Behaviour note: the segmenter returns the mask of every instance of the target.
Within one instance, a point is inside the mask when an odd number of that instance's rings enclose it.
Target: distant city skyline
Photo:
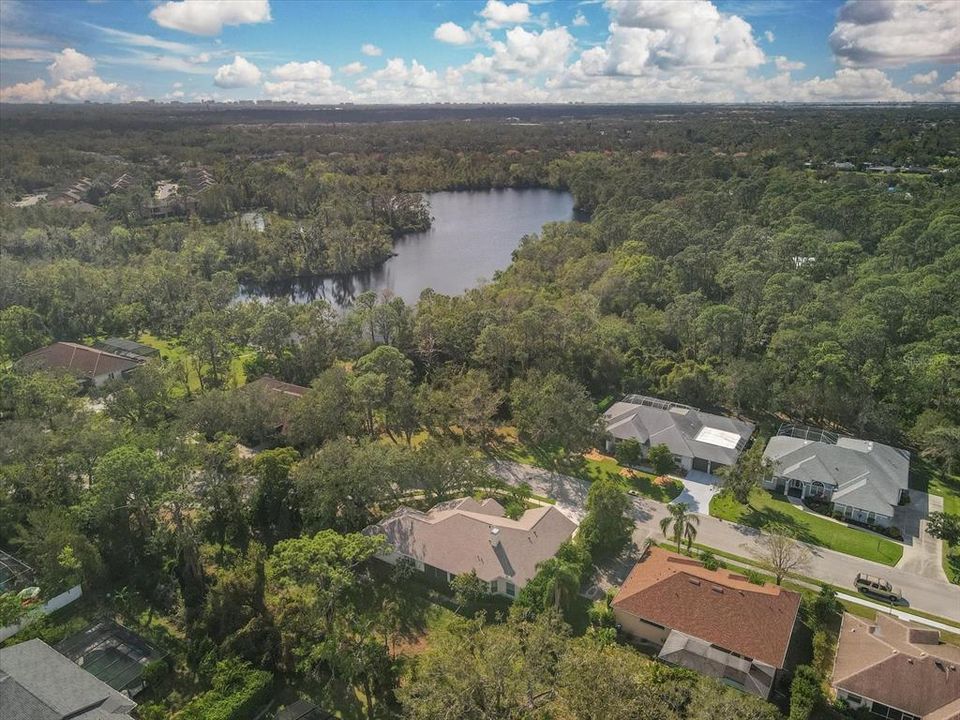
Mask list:
[[[448,1],[314,2],[278,0],[59,1],[0,0],[0,100],[7,102],[278,100],[312,103],[535,102],[708,102],[959,101],[960,95],[960,3],[956,0],[718,0]]]

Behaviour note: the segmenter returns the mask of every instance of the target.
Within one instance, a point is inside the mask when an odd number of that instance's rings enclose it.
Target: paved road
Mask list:
[[[818,547],[811,547],[814,556],[807,574],[837,586],[852,589],[853,580],[858,572],[885,577],[902,591],[904,597],[912,607],[960,623],[960,587],[919,575],[904,568],[895,568]],[[589,484],[582,480],[537,468],[507,461],[496,461],[491,466],[496,475],[513,484],[529,483],[535,493],[555,499],[557,508],[576,521],[582,519]],[[747,555],[753,540],[760,532],[756,529],[723,521],[701,513],[697,543],[742,556]],[[650,537],[657,540],[663,540],[658,521],[668,514],[665,504],[644,498],[634,498],[634,514],[638,528],[635,537]]]

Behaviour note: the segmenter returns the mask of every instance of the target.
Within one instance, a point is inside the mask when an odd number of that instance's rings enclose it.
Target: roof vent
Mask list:
[[[722,587],[718,586],[712,586],[713,593],[714,592],[721,594],[725,591]]]
[[[694,585],[699,586],[701,581],[697,578],[689,578],[689,582]]]

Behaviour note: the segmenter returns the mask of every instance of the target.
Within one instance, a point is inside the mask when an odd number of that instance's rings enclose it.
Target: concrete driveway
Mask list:
[[[896,567],[911,573],[943,582],[947,581],[942,565],[941,550],[941,541],[928,534],[926,530],[928,513],[943,510],[943,498],[911,489],[910,493],[911,503],[897,507],[895,511],[894,524],[902,530],[904,537],[903,542],[904,550],[902,558]]]
[[[711,498],[720,491],[719,480],[716,476],[700,471],[690,470],[684,478],[675,478],[683,482],[684,490],[672,503],[686,503],[690,511],[705,515],[709,515],[709,506]]]

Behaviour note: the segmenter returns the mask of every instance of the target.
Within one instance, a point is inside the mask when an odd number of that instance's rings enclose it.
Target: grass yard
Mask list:
[[[189,393],[199,393],[201,389],[200,379],[193,364],[190,360],[188,353],[175,339],[168,340],[162,339],[148,333],[139,336],[138,341],[144,344],[159,349],[162,358],[173,364],[178,364],[184,369],[182,375],[186,376]],[[227,387],[238,387],[246,384],[245,364],[255,353],[251,350],[241,351],[231,362],[229,373],[226,383]]]
[[[653,474],[621,467],[614,458],[594,453],[568,458],[560,450],[532,447],[525,444],[517,438],[516,430],[511,427],[504,427],[497,430],[498,442],[488,447],[487,452],[492,458],[507,460],[538,467],[576,477],[591,482],[603,478],[611,478],[619,482],[628,490],[633,490],[640,495],[660,502],[669,503],[683,491],[682,483],[676,480],[660,483]]]
[[[912,468],[910,488],[941,496],[944,501],[944,513],[960,515],[960,475],[946,475],[940,472],[928,462],[918,461]],[[942,543],[943,567],[946,575],[951,582],[960,584],[960,546],[949,547],[946,543]]]
[[[724,520],[762,529],[779,524],[792,532],[798,540],[894,567],[903,555],[903,549],[901,545],[876,534],[852,528],[798,509],[782,497],[758,488],[752,492],[748,505],[739,504],[731,495],[724,493],[716,495],[710,502],[710,515]]]

